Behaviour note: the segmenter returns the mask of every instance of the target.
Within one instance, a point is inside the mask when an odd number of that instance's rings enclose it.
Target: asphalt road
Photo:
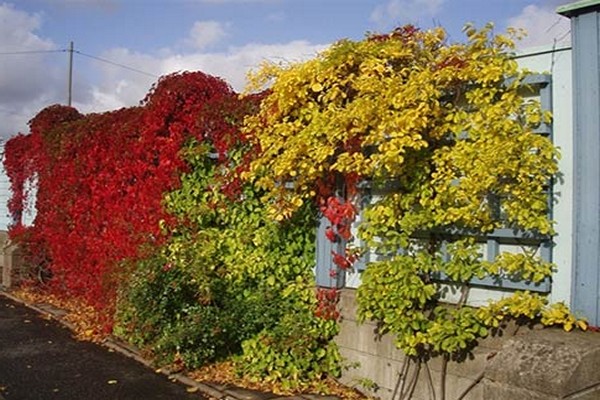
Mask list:
[[[190,400],[207,399],[198,393],[188,393],[185,386],[170,381],[166,376],[157,373],[133,360],[115,352],[111,352],[105,347],[73,339],[70,332],[55,321],[47,320],[34,311],[10,300],[0,296],[0,399],[11,400],[132,400],[175,399]]]

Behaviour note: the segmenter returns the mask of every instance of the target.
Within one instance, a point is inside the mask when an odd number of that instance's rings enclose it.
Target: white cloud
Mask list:
[[[518,43],[518,47],[523,48],[555,44],[557,45],[568,44],[570,41],[570,20],[555,13],[553,5],[547,4],[540,6],[532,4],[524,7],[519,15],[511,18],[507,21],[507,25],[512,27],[525,29],[528,33],[526,37]]]
[[[44,38],[37,34],[41,24],[41,17],[36,14],[31,14],[15,9],[11,4],[1,3],[0,8],[0,53],[6,53],[0,56],[0,124],[0,139],[5,138],[20,131],[27,131],[26,122],[42,108],[50,104],[58,102],[66,97],[66,74],[62,74],[57,62],[62,62],[63,68],[66,61],[63,53],[44,53],[57,48],[51,40]]]
[[[390,0],[386,3],[376,7],[371,14],[370,19],[381,27],[389,25],[390,23],[395,24],[413,23],[418,22],[419,18],[426,17],[432,17],[439,13],[445,0]]]
[[[107,111],[138,104],[145,96],[153,83],[157,81],[162,72],[160,65],[160,57],[133,52],[124,48],[115,48],[102,53],[101,58],[127,66],[129,69],[106,63],[95,63],[96,68],[93,72],[98,79],[87,87],[87,93],[81,97],[77,97],[74,106],[83,113]],[[170,53],[165,51],[165,57],[169,57]]]
[[[288,43],[276,44],[250,44],[240,47],[232,47],[228,51],[219,53],[200,53],[191,55],[170,57],[161,62],[163,72],[182,70],[198,70],[221,77],[233,86],[236,90],[240,91],[244,88],[247,72],[265,60],[288,62],[297,62],[313,57],[327,46],[321,45],[314,45],[306,41],[293,41]]]
[[[16,10],[11,4],[0,4],[0,34],[2,38],[1,46],[3,50],[19,50],[25,48],[32,50],[50,50],[53,46],[51,41],[45,40],[34,34],[34,31],[39,29],[41,23],[39,15],[31,15],[21,11]]]
[[[306,41],[293,41],[288,43],[274,44],[262,44],[256,43],[238,47],[230,47],[227,51],[219,52],[198,52],[191,54],[169,54],[165,52],[156,56],[132,52],[126,49],[114,49],[103,53],[102,57],[137,69],[159,75],[163,75],[180,71],[200,71],[220,77],[229,83],[235,90],[240,91],[245,88],[247,72],[254,68],[263,61],[268,60],[276,62],[297,62],[311,58],[324,49],[327,45],[313,44]],[[137,104],[146,95],[151,85],[158,79],[110,65],[101,64],[98,71],[102,77],[99,83],[91,89],[92,95],[89,101],[75,104],[81,112],[99,112]]]
[[[302,40],[273,44],[253,43],[220,51],[208,51],[208,47],[224,37],[227,26],[213,21],[200,21],[193,25],[188,36],[155,53],[142,53],[123,48],[115,48],[99,53],[99,58],[108,62],[97,60],[89,63],[93,70],[86,70],[79,67],[83,54],[75,58],[73,106],[83,113],[107,111],[139,104],[159,76],[184,70],[195,71],[199,70],[224,79],[238,92],[245,87],[247,72],[266,60],[289,62],[297,62],[313,57],[327,46]],[[0,57],[0,136],[7,137],[19,131],[28,132],[26,123],[43,108],[56,103],[65,102],[67,82],[67,52]],[[20,11],[11,6],[0,4],[0,51],[51,50],[58,48],[54,43],[38,34],[42,20],[40,16]],[[187,53],[182,50],[181,43],[187,43],[192,51]]]
[[[217,43],[227,35],[225,25],[216,21],[196,21],[190,31],[189,37],[185,42],[194,48],[200,50],[204,49],[212,45]]]

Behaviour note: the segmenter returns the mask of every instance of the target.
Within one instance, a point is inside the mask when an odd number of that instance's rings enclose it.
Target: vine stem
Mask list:
[[[441,372],[440,381],[440,400],[446,400],[446,377],[447,373],[448,355],[444,353],[442,360]]]
[[[400,393],[403,391],[405,378],[406,374],[408,371],[408,364],[409,358],[405,356],[401,370],[398,373],[398,377],[392,396],[392,400],[394,400],[400,389]]]
[[[459,308],[463,307],[466,303],[467,302],[470,289],[469,285],[467,283],[463,283],[461,286],[461,296],[457,304],[458,309]]]
[[[429,364],[428,360],[425,364],[427,374],[429,391],[431,400],[436,400],[436,393],[433,382],[431,370]]]
[[[417,384],[420,371],[422,363],[423,362],[419,361],[415,363],[415,369],[410,380],[409,386],[407,389],[409,390],[400,398],[403,400],[410,400],[412,397],[414,393]]]

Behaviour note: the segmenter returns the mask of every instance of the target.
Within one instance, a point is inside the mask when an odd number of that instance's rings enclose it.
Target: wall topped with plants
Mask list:
[[[361,41],[340,41],[311,61],[290,65],[266,64],[253,78],[254,88],[269,86],[270,94],[261,104],[260,113],[247,118],[244,128],[263,151],[252,163],[247,175],[266,191],[265,199],[274,217],[285,219],[306,202],[316,202],[331,224],[325,235],[330,241],[347,243],[345,251],[333,253],[333,275],[349,268],[365,253],[374,254],[363,273],[356,295],[359,318],[378,323],[377,334],[390,333],[395,337],[396,345],[417,364],[441,355],[444,361],[459,359],[484,337],[508,319],[586,329],[586,323],[572,315],[563,303],[550,304],[544,295],[527,291],[505,292],[501,299],[479,308],[467,305],[473,278],[509,279],[535,283],[551,277],[554,266],[532,250],[516,254],[501,252],[492,260],[485,260],[478,240],[500,228],[533,236],[553,235],[553,223],[549,216],[549,187],[557,171],[558,152],[549,137],[537,133],[539,125],[551,123],[551,115],[535,100],[521,95],[529,72],[520,70],[512,55],[516,32],[495,36],[491,24],[481,29],[465,26],[466,42],[450,44],[442,28],[424,31],[412,26],[400,27],[387,34],[371,34]],[[377,196],[362,210],[361,184],[377,190]],[[457,293],[458,304],[444,304],[447,292]],[[361,216],[355,236],[350,228],[360,211]]]
[[[251,95],[239,96],[222,80],[199,72],[174,74],[161,78],[139,106],[98,114],[82,115],[71,107],[51,106],[41,111],[30,123],[30,134],[14,136],[6,145],[5,166],[12,185],[11,213],[18,217],[23,211],[28,180],[37,182],[36,217],[33,226],[13,225],[10,235],[25,248],[30,262],[47,273],[46,289],[61,296],[80,298],[103,313],[105,328],[147,350],[160,362],[190,368],[230,359],[239,374],[256,381],[277,383],[282,390],[299,390],[341,372],[342,361],[332,340],[338,331],[335,289],[316,290],[314,278],[316,226],[320,214],[331,223],[325,234],[329,241],[349,243],[344,251],[331,254],[337,269],[348,269],[368,250],[381,256],[369,263],[357,294],[361,318],[378,321],[382,331],[396,334],[398,347],[417,361],[438,354],[448,358],[468,348],[506,318],[523,318],[585,329],[585,322],[575,319],[564,305],[549,305],[543,296],[521,291],[478,309],[465,305],[472,277],[510,275],[534,283],[551,275],[553,266],[533,255],[501,255],[493,262],[482,262],[476,243],[461,236],[449,241],[432,233],[459,229],[484,235],[500,227],[552,235],[552,222],[548,217],[547,186],[557,172],[557,151],[548,138],[535,134],[536,127],[552,118],[535,102],[525,101],[518,92],[526,75],[510,57],[512,37],[492,35],[491,26],[480,30],[467,26],[465,43],[449,43],[442,28],[426,31],[408,25],[384,34],[370,34],[362,41],[343,40],[310,61],[287,65],[266,64],[252,76]],[[361,182],[380,187],[392,181],[398,189],[383,195],[365,209],[357,234],[364,245],[358,246],[352,226],[359,211]],[[457,307],[442,306],[441,294],[445,287],[433,278],[443,273],[462,295]]]

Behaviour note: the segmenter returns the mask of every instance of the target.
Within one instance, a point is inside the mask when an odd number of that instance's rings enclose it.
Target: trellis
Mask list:
[[[492,261],[501,253],[504,246],[518,246],[539,252],[540,259],[552,263],[553,238],[549,235],[544,235],[534,232],[521,231],[505,228],[500,228],[484,235],[480,233],[456,230],[440,232],[422,232],[418,234],[419,239],[429,235],[435,235],[436,239],[442,241],[442,257],[449,257],[445,247],[445,243],[459,238],[472,237],[483,246],[483,255],[487,261]],[[333,253],[344,254],[347,244],[344,240],[333,243],[327,239],[325,233],[330,224],[326,217],[320,216],[316,242],[316,280],[318,286],[341,288],[346,286],[346,271],[339,270],[333,262]],[[539,283],[529,282],[509,277],[498,278],[486,277],[482,279],[475,278],[470,281],[470,286],[495,289],[512,290],[527,290],[545,293],[549,293],[551,289],[551,282],[550,277]],[[548,74],[531,74],[524,78],[521,89],[521,95],[527,98],[538,97],[543,110],[552,111],[552,77]],[[383,189],[375,189],[363,184],[361,195],[361,207],[367,205],[372,199],[383,191],[393,191],[392,185]],[[354,264],[355,271],[359,273],[368,267],[369,261],[381,256],[369,251]],[[544,122],[536,128],[535,133],[548,137],[552,140],[552,125]],[[547,185],[548,197],[548,208],[551,219],[553,199],[552,182]],[[442,282],[446,281],[446,277],[442,275],[433,277]]]

